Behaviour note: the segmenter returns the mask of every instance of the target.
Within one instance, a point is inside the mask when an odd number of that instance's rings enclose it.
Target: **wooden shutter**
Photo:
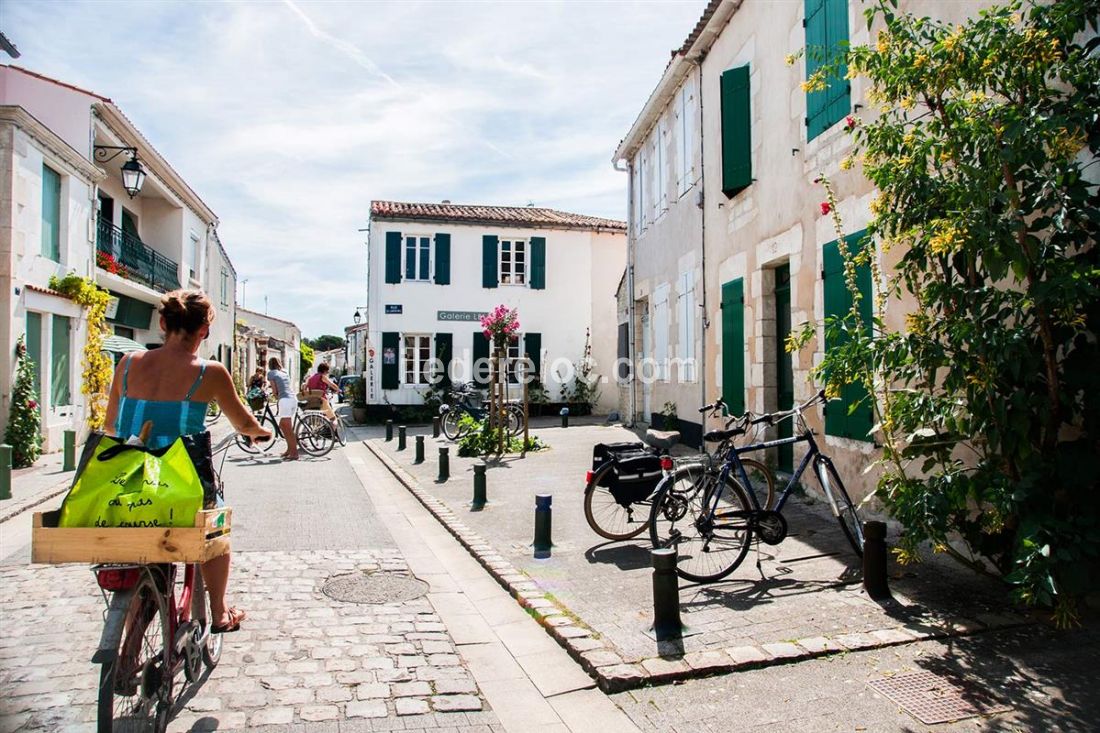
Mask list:
[[[723,192],[730,198],[752,183],[751,157],[751,122],[749,90],[749,65],[723,71],[720,82],[721,92],[721,109]]]
[[[385,257],[385,283],[401,283],[401,264],[402,236],[400,232],[386,232]]]
[[[533,333],[529,332],[524,335],[523,351],[528,355],[532,362],[532,367],[531,374],[541,382],[541,333]]]
[[[862,384],[849,384],[841,387],[840,398],[829,403],[825,411],[825,430],[827,435],[870,441],[868,434],[872,426],[873,412],[868,393]],[[833,241],[823,246],[823,287],[825,320],[833,317],[848,318],[853,301],[844,277],[844,261],[837,242]],[[872,309],[872,283],[869,265],[862,264],[856,267],[856,283],[861,294],[860,315],[866,328],[871,329]],[[830,334],[827,327],[825,337],[825,353],[844,344],[847,337],[843,334]],[[866,233],[862,231],[844,238],[853,254],[861,249]]]
[[[400,339],[398,332],[382,332],[382,350],[381,389],[397,389],[400,383],[399,378],[399,366],[401,359]],[[392,354],[392,363],[387,363],[388,354]]]
[[[722,334],[722,397],[731,415],[742,415],[745,410],[745,359],[743,278],[738,278],[723,284],[721,288]]]
[[[61,183],[60,174],[43,164],[42,169],[41,246],[41,255],[56,262],[60,262],[60,227],[61,205],[60,199]]]
[[[529,281],[531,289],[545,289],[546,277],[546,266],[545,262],[546,254],[546,241],[544,237],[531,237],[529,243],[530,278]]]
[[[848,34],[848,0],[805,0],[806,60],[807,80],[821,67],[842,59],[847,50]],[[850,113],[850,83],[844,78],[847,72],[845,64],[841,63],[838,68],[827,75],[825,90],[807,92],[807,141],[811,140]]]
[[[434,282],[437,284],[445,285],[450,283],[450,249],[451,241],[450,234],[444,233],[437,233],[434,238],[435,257],[434,270]]]
[[[498,250],[499,240],[496,235],[483,235],[483,288],[494,288],[498,287]]]
[[[489,341],[481,331],[476,331],[473,335],[473,360],[471,364],[471,369],[472,381],[481,386],[485,386],[489,384],[488,373],[488,369],[483,367],[479,372],[478,365],[479,361],[487,365],[490,354],[490,346]]]
[[[444,387],[451,386],[450,369],[453,353],[453,338],[451,333],[435,333],[435,358],[438,359],[442,366],[442,373],[437,375],[436,385]]]

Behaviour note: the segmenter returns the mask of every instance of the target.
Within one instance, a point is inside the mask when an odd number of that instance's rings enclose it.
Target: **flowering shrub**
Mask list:
[[[51,288],[66,295],[85,308],[88,328],[83,357],[83,370],[81,392],[88,397],[87,416],[89,427],[94,430],[101,429],[105,418],[108,394],[113,374],[112,360],[103,350],[103,341],[110,333],[106,323],[106,311],[110,298],[109,292],[97,286],[92,280],[71,273],[62,278],[51,277],[49,284]]]
[[[492,342],[495,347],[500,348],[506,347],[510,340],[519,330],[518,312],[515,308],[509,309],[502,303],[481,319],[480,323],[482,327],[484,336]]]
[[[125,278],[129,278],[130,274],[124,265],[119,263],[111,254],[97,250],[96,255],[96,262],[97,266],[112,274],[115,274]]]
[[[12,386],[11,407],[4,441],[12,447],[12,465],[16,468],[29,467],[37,460],[41,452],[41,417],[34,391],[34,373],[35,367],[28,354],[24,337],[20,337],[16,345],[16,377]]]

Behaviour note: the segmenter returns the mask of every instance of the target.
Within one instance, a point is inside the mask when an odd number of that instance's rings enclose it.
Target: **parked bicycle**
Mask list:
[[[98,695],[97,728],[100,733],[128,730],[151,730],[161,733],[166,730],[175,699],[176,679],[181,669],[188,683],[194,683],[201,675],[203,666],[211,670],[218,664],[222,651],[222,634],[211,633],[211,610],[199,563],[186,563],[181,580],[178,563],[94,565],[92,569],[106,601],[107,610],[99,647],[91,661],[100,665]],[[221,455],[221,464],[234,437],[228,436],[212,449],[212,456]],[[221,466],[215,474],[220,485]]]
[[[751,418],[749,425],[771,425],[786,419],[795,421],[795,436],[737,447],[725,442],[736,436],[732,430],[710,431],[704,439],[728,445],[720,462],[681,465],[663,479],[652,500],[648,526],[654,548],[676,547],[678,555],[677,574],[686,579],[698,582],[714,581],[726,577],[742,563],[754,538],[774,546],[786,539],[788,528],[782,509],[807,468],[811,466],[838,522],[857,555],[862,555],[863,539],[861,518],[830,458],[822,453],[803,417],[803,411],[826,400],[823,391],[790,410]],[[743,454],[802,442],[808,443],[807,452],[776,500],[761,504],[753,491],[748,490],[750,464]],[[759,463],[753,462],[751,468],[758,470]]]
[[[442,431],[449,440],[459,440],[469,429],[468,425],[463,425],[462,417],[467,414],[476,421],[484,420],[489,414],[488,404],[482,399],[480,392],[470,383],[455,385],[447,394],[439,409]],[[523,429],[523,407],[515,403],[506,403],[504,407],[505,432],[510,437],[517,435]],[[477,399],[477,406],[473,403]]]
[[[300,450],[313,457],[321,457],[331,451],[337,440],[338,430],[328,418],[319,411],[303,411],[306,401],[299,399],[292,425]],[[260,444],[245,436],[236,434],[236,443],[245,452],[254,455],[270,451],[277,439],[284,439],[278,420],[277,420],[270,401],[265,401],[261,409],[254,413],[261,426],[273,433],[274,439]]]
[[[628,540],[644,532],[650,525],[651,506],[658,486],[678,465],[682,467],[709,464],[713,461],[712,455],[706,453],[674,459],[668,454],[681,438],[679,432],[654,431],[647,430],[643,443],[598,444],[594,447],[592,467],[587,473],[584,502],[585,517],[591,528],[602,537],[612,540]],[[773,503],[774,477],[763,464],[751,459],[745,459],[746,467],[758,476],[766,491],[765,507]],[[733,436],[742,434],[752,415],[730,417],[726,423],[731,437],[723,438],[713,455],[725,455]],[[707,417],[718,417],[724,414],[726,406],[721,399],[699,410]]]

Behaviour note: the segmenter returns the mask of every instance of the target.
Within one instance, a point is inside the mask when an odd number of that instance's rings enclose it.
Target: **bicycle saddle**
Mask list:
[[[306,400],[298,400],[298,407],[303,409],[308,405],[308,401]]]
[[[681,435],[678,431],[659,431],[648,428],[644,438],[644,442],[652,447],[659,449],[668,450],[680,441]]]
[[[736,436],[744,434],[745,430],[741,428],[733,428],[735,429],[723,430],[716,430],[708,431],[704,436],[704,442],[720,442]]]

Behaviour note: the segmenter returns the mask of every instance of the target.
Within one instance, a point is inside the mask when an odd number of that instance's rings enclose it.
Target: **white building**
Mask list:
[[[314,357],[314,371],[319,364],[324,363],[328,365],[330,370],[330,374],[342,375],[347,367],[346,354],[347,347],[346,346],[324,351],[315,352]]]
[[[257,368],[261,368],[266,376],[268,359],[277,356],[290,378],[292,387],[298,389],[302,378],[300,346],[301,342],[300,330],[293,322],[238,307],[237,312],[237,323],[238,367],[245,383]]]
[[[528,353],[551,401],[561,401],[561,386],[572,387],[575,367],[583,357],[586,334],[590,330],[595,379],[604,378],[596,410],[613,410],[617,402],[613,376],[616,325],[615,290],[625,264],[625,222],[538,208],[372,201],[369,230],[367,338],[376,353],[367,359],[368,403],[419,404],[432,378],[431,362],[438,358],[454,381],[484,381],[472,372],[475,361],[490,354],[479,323],[480,317],[500,304],[519,310],[520,333],[508,352],[512,358]],[[370,374],[378,375],[373,398]]]
[[[206,289],[219,312],[204,355],[231,364],[235,282],[233,267],[216,236],[217,217],[110,99],[15,66],[0,65],[0,370],[7,375],[0,398],[0,425],[7,424],[15,342],[24,335],[36,370],[46,451],[58,449],[63,429],[83,430],[85,414],[82,390],[82,352],[87,336],[83,309],[48,288],[49,278],[73,273],[93,280],[115,297],[107,318],[113,331],[152,348],[163,341],[154,312],[163,292],[183,286]],[[146,174],[139,192],[132,197],[123,187],[120,168],[135,156]]]

